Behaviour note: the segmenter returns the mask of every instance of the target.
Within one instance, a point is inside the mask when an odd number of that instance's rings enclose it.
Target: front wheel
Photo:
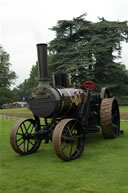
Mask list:
[[[31,119],[19,119],[12,128],[10,134],[10,143],[14,151],[20,154],[25,155],[36,152],[40,146],[41,142],[40,140],[37,141],[34,136],[35,132],[36,134],[35,125],[35,120]]]
[[[74,119],[64,119],[60,121],[56,126],[53,133],[53,137],[52,142],[53,140],[53,145],[56,155],[61,159],[65,161],[70,161],[76,159],[81,156],[82,153],[84,149],[85,141],[85,134],[82,126],[78,120]]]

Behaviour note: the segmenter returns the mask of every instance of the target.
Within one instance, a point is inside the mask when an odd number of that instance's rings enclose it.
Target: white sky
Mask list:
[[[128,0],[66,0],[7,0],[0,0],[0,43],[3,47],[10,55],[10,63],[12,64],[11,69],[15,71],[19,78],[18,78],[15,85],[18,85],[24,81],[24,79],[28,78],[32,66],[36,63],[37,58],[36,43],[46,43],[52,40],[55,36],[54,32],[48,29],[55,25],[56,25],[58,20],[67,19],[73,19],[73,17],[77,17],[85,13],[89,14],[86,19],[94,22],[98,21],[96,17],[103,17],[107,20],[112,21],[123,21],[128,20]],[[122,59],[121,61],[128,67],[128,45],[123,43]]]

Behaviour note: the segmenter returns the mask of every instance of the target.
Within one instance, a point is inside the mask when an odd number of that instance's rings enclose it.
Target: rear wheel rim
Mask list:
[[[105,139],[106,138],[114,138],[118,136],[119,136],[120,130],[120,116],[118,104],[116,100],[117,99],[111,98],[105,98],[107,99],[103,99],[101,103],[100,114],[100,122],[102,129],[102,133]]]

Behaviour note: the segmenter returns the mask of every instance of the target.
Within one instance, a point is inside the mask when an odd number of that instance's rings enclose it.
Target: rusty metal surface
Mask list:
[[[72,134],[75,130],[76,129],[75,126],[80,122],[75,119],[63,119],[57,124],[54,130],[53,137],[52,142],[53,140],[53,147],[56,154],[59,158],[65,161],[69,161],[78,158],[82,154],[84,147],[85,141],[85,137],[83,132],[81,128],[80,134],[81,133],[80,135],[76,134],[73,140],[75,141],[70,143],[71,138],[73,138],[73,134]],[[72,127],[70,127],[68,126],[69,122],[71,122],[73,123]],[[67,132],[66,133],[66,128],[69,131]],[[66,152],[66,153],[64,152],[65,150]],[[81,127],[81,124],[80,125]],[[66,142],[67,141],[69,142]]]
[[[100,124],[102,128],[102,133],[105,139],[106,138],[114,138],[116,137],[116,133],[114,132],[113,123],[112,121],[113,117],[112,111],[113,109],[113,105],[115,101],[115,99],[113,98],[107,98],[103,99],[101,103],[100,114]]]

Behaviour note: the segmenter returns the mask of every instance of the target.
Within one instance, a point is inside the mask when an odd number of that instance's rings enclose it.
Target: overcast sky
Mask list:
[[[32,66],[36,63],[37,58],[36,43],[46,43],[52,40],[55,36],[54,32],[48,29],[55,25],[56,25],[58,20],[67,19],[73,19],[73,17],[77,17],[85,13],[88,13],[86,19],[94,22],[98,21],[97,17],[103,17],[107,20],[112,21],[124,21],[128,20],[128,0],[67,0],[0,0],[0,43],[3,47],[10,55],[11,70],[15,71],[18,76],[16,83],[17,86],[24,81],[24,79],[28,78]],[[128,45],[124,44],[123,43],[122,59],[121,61],[126,64],[128,69]]]

